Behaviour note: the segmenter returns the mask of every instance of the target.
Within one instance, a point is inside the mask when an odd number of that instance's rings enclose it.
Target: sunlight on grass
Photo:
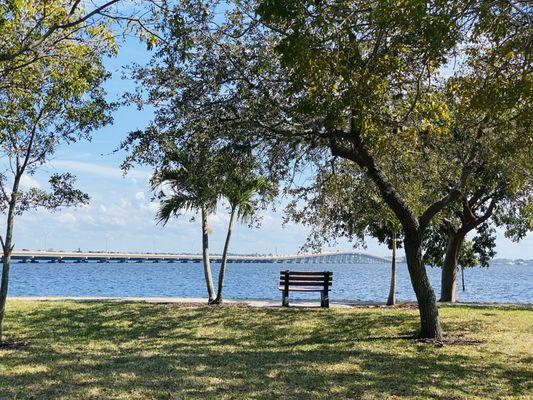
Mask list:
[[[441,348],[407,339],[417,328],[417,311],[408,309],[359,308],[349,309],[279,309],[182,307],[137,303],[100,302],[87,303],[10,301],[7,310],[6,332],[14,339],[29,343],[21,349],[0,351],[0,399],[109,399],[333,399],[475,399],[530,398],[533,354],[533,310],[484,307],[449,307],[441,309],[442,321],[450,343]]]

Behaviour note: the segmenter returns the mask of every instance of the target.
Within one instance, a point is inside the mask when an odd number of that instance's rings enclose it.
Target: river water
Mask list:
[[[82,264],[74,263],[54,264],[41,262],[33,264],[13,263],[9,296],[135,297],[206,297],[202,263],[88,263]],[[390,275],[390,265],[384,264],[365,265],[361,264],[314,264],[308,267],[294,264],[250,264],[230,263],[227,270],[224,293],[227,299],[279,299],[278,285],[279,271],[287,269],[322,271],[328,270],[333,272],[333,286],[330,298],[334,300],[365,301],[385,301],[388,293]],[[533,265],[494,265],[488,268],[467,269],[464,274],[466,291],[462,292],[460,274],[458,276],[458,296],[460,301],[533,304]],[[398,264],[396,299],[409,301],[415,298],[409,279],[406,264]],[[428,268],[428,273],[438,296],[440,284],[440,269]],[[291,298],[310,299],[318,298],[319,293],[291,293]],[[213,264],[215,283],[218,275],[218,264]]]

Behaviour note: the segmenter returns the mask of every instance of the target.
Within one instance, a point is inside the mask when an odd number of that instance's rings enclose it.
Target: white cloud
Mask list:
[[[77,222],[77,220],[75,216],[71,213],[69,212],[64,213],[58,214],[57,219],[60,223],[69,224],[73,224]]]
[[[28,190],[32,188],[39,188],[41,187],[38,181],[34,178],[26,174],[21,177],[20,186],[22,190]]]
[[[113,225],[122,226],[126,226],[127,224],[125,219],[123,218],[115,217],[111,219],[111,221]]]
[[[147,207],[151,212],[156,213],[159,209],[159,204],[154,202],[150,202]]]
[[[81,217],[81,221],[85,222],[86,223],[93,224],[97,221],[96,220],[93,216],[89,215],[84,215]]]
[[[110,178],[124,178],[123,171],[119,168],[115,168],[96,164],[71,160],[55,160],[48,163],[47,165],[54,168],[71,171],[83,172],[92,175]],[[147,179],[151,176],[151,172],[140,170],[130,170],[126,176],[126,177],[142,179]]]

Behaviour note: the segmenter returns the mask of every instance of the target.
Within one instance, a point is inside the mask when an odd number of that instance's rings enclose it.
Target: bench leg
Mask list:
[[[321,291],[321,307],[329,308],[329,293],[328,293],[325,291]]]
[[[289,305],[289,297],[287,293],[283,292],[282,293],[282,306],[284,307],[288,307]]]

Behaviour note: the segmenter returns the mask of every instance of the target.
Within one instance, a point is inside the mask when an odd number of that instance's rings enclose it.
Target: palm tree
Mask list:
[[[203,157],[194,160],[181,153],[173,153],[171,159],[174,164],[178,164],[177,168],[163,168],[155,172],[152,178],[152,187],[160,201],[160,207],[157,213],[157,218],[160,223],[166,224],[172,216],[177,216],[183,211],[200,211],[201,215],[202,237],[202,249],[204,274],[210,303],[215,299],[215,294],[210,264],[209,251],[209,238],[208,217],[216,208],[218,196],[215,182],[209,179],[209,158]]]
[[[257,195],[262,195],[264,201],[269,201],[273,196],[270,186],[263,177],[255,177],[247,179],[242,177],[232,176],[227,180],[223,191],[223,195],[229,203],[230,215],[225,243],[222,256],[222,260],[218,278],[217,297],[209,304],[218,304],[222,303],[223,282],[227,265],[227,256],[235,218],[242,222],[248,222],[253,216],[257,208],[257,203],[255,199]]]

